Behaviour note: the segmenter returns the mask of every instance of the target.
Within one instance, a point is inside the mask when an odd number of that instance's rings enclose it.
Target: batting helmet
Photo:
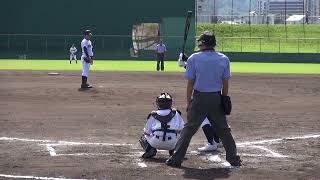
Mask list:
[[[212,47],[215,47],[216,45],[216,40],[215,35],[207,31],[204,32],[204,33],[200,35],[197,41],[198,41],[199,45],[203,45],[202,44]]]
[[[166,109],[170,109],[172,106],[172,96],[168,93],[161,93],[158,97],[157,95],[156,102],[157,106],[159,110]]]
[[[85,30],[84,33],[84,35],[88,35],[92,34],[91,30]]]

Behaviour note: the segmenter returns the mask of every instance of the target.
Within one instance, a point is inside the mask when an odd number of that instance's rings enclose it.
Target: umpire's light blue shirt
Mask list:
[[[188,60],[185,75],[188,80],[194,80],[194,89],[201,92],[216,92],[220,91],[223,87],[223,80],[230,79],[231,75],[230,70],[230,62],[228,57],[221,53],[213,51],[205,51],[201,52],[198,52],[191,55]]]

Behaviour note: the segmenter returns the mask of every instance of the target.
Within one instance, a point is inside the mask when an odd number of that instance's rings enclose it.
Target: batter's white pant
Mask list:
[[[76,54],[70,54],[70,61],[74,59],[75,60],[77,60]]]
[[[174,133],[168,133],[167,132],[165,141],[164,142],[161,135],[158,139],[155,135],[151,136],[146,136],[145,134],[145,137],[148,143],[154,148],[161,150],[172,150],[174,149],[178,139],[177,135]],[[171,138],[171,139],[169,138],[170,136]]]
[[[90,63],[85,62],[84,57],[85,59],[85,56],[81,56],[82,66],[82,76],[88,77],[89,76],[90,64]]]
[[[211,125],[211,124],[208,119],[209,118],[204,118],[206,119],[202,122],[201,127],[201,128],[206,125],[208,124]]]

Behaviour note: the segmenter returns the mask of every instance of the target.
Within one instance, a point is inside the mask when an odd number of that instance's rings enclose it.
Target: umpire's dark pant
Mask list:
[[[164,69],[164,53],[157,53],[157,71],[159,71],[160,70],[160,66],[159,66],[161,62],[161,70],[162,72]]]
[[[179,139],[175,148],[175,153],[170,159],[177,163],[181,163],[185,155],[190,142],[192,137],[197,131],[205,118],[208,117],[211,124],[214,124],[214,128],[221,140],[223,144],[226,151],[226,158],[228,162],[232,163],[240,160],[240,156],[237,156],[237,151],[235,142],[232,136],[230,128],[226,121],[226,117],[222,109],[221,102],[221,96],[220,92],[214,93],[204,93],[195,91],[193,95],[193,100],[189,108],[187,116],[187,122],[182,130],[181,135]]]

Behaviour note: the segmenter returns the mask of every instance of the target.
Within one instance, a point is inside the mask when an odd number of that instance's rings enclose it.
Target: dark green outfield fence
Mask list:
[[[69,52],[69,48],[74,42],[79,52],[83,29],[91,29],[94,34],[93,40],[95,56],[96,59],[134,59],[149,60],[154,59],[154,52],[149,48],[143,48],[134,54],[133,48],[134,40],[132,39],[134,26],[149,23],[156,23],[160,32],[156,36],[133,36],[137,39],[143,42],[149,39],[154,40],[159,39],[163,39],[168,48],[167,59],[175,60],[179,54],[183,38],[183,32],[185,21],[185,17],[188,10],[194,11],[195,7],[195,0],[184,0],[181,6],[182,1],[164,0],[160,1],[152,0],[141,0],[137,1],[129,0],[110,1],[106,0],[79,0],[75,1],[67,0],[8,0],[1,3],[1,7],[0,15],[2,17],[2,25],[0,29],[0,58],[13,59],[64,59],[68,58]],[[218,37],[218,45],[217,50],[225,53],[230,57],[232,61],[267,62],[319,62],[320,42],[319,38],[308,39],[272,38]],[[195,46],[195,22],[193,17],[187,44],[187,54],[191,54]]]
[[[106,0],[79,0],[75,1],[67,0],[9,0],[1,3],[1,9],[0,14],[3,18],[0,30],[0,58],[10,58],[25,57],[35,59],[60,59],[65,57],[71,44],[75,43],[80,51],[79,45],[82,38],[82,32],[86,29],[91,29],[96,37],[93,38],[94,46],[94,51],[98,58],[108,59],[109,58],[131,58],[130,51],[133,47],[132,33],[134,25],[149,23],[155,23],[159,25],[159,31],[158,35],[162,37],[164,41],[168,46],[169,52],[176,52],[182,46],[183,33],[185,18],[188,10],[194,11],[195,7],[195,0],[184,0],[182,6],[180,1],[164,0],[160,1],[152,0],[141,0],[137,1],[129,0],[110,1]],[[194,47],[195,27],[194,18],[193,18],[187,45],[187,51],[192,51]],[[139,53],[143,54],[143,50]]]

